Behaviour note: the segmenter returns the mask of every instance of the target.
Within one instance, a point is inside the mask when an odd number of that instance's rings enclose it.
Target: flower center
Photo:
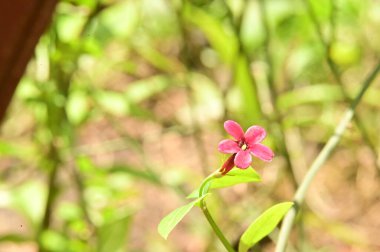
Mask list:
[[[243,151],[247,149],[248,148],[247,144],[244,143],[241,147],[241,148]]]

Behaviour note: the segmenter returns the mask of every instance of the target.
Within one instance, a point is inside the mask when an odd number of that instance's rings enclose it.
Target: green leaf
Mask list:
[[[25,152],[24,146],[20,145],[17,145],[13,143],[3,140],[0,139],[0,157],[5,156],[11,156],[18,157],[22,158]],[[20,149],[21,148],[23,149]]]
[[[82,91],[74,91],[70,93],[70,95],[66,104],[66,109],[67,115],[69,120],[72,124],[77,125],[84,121],[89,112],[90,107],[89,106],[88,98],[86,93]]]
[[[254,182],[258,182],[261,180],[260,176],[255,170],[250,168],[246,169],[233,168],[232,170],[225,175],[219,178],[216,178],[209,182],[211,183],[209,189],[215,189],[228,187],[239,184],[244,183]],[[187,198],[197,198],[199,194],[199,188],[198,188],[190,194]]]
[[[338,65],[347,66],[355,64],[360,60],[361,54],[360,47],[355,44],[340,42],[336,42],[332,44],[330,51],[331,56],[334,62],[338,64]]]
[[[117,164],[108,169],[110,173],[115,173],[122,172],[139,179],[145,180],[152,183],[157,185],[161,184],[160,177],[159,179],[158,175],[149,170],[142,170],[141,168],[135,167],[125,164],[121,165]]]
[[[191,4],[187,0],[184,9],[184,16],[187,21],[193,24],[199,28],[203,32],[214,49],[218,52],[220,56],[226,63],[230,64],[234,64],[235,57],[238,51],[238,42],[236,37],[234,36],[233,31],[226,26],[219,20],[208,12]]]
[[[100,24],[110,31],[114,37],[128,38],[128,37],[132,36],[135,30],[138,26],[139,18],[139,14],[137,2],[133,1],[123,1],[105,9],[100,16]],[[127,16],[129,18],[122,18]]]
[[[162,219],[158,226],[158,231],[161,236],[165,239],[167,239],[167,238],[170,233],[175,227],[186,215],[194,206],[195,204],[199,202],[209,194],[207,194],[189,203],[174,210]]]
[[[67,43],[72,41],[78,39],[79,36],[82,28],[86,20],[83,16],[66,13],[60,13],[60,15],[57,15],[57,20],[56,29],[60,40]]]
[[[123,251],[126,241],[127,232],[131,222],[131,214],[121,218],[117,220],[110,223],[107,223],[100,228],[99,233],[98,251],[101,252],[118,251],[122,250]]]
[[[275,205],[268,209],[251,224],[243,234],[240,240],[239,245],[239,252],[247,252],[249,248],[255,245],[259,241],[273,231],[274,229],[288,211],[293,205],[293,202],[284,202]]]
[[[261,180],[260,176],[255,170],[250,168],[246,169],[244,169],[234,168],[225,175],[220,178],[215,179],[211,181],[211,189],[221,188],[228,187],[238,184],[252,182],[257,182]]]
[[[117,116],[121,116],[127,114],[129,111],[128,102],[122,93],[110,91],[100,91],[95,94],[95,99],[102,109],[111,114]]]
[[[132,103],[138,103],[148,99],[167,90],[167,89],[171,87],[171,79],[164,75],[156,75],[151,77],[140,80],[134,82],[129,84],[124,93],[125,99]]]
[[[66,247],[68,239],[60,233],[56,231],[50,230],[46,230],[42,232],[40,240],[43,250],[45,250],[53,252],[61,252],[66,250]]]
[[[255,81],[252,76],[250,63],[248,58],[243,55],[239,55],[234,63],[234,81],[239,90],[240,95],[243,102],[241,109],[243,110],[246,117],[247,123],[253,124],[255,122],[260,122],[262,119],[262,115],[261,106],[258,98],[258,94]]]
[[[290,108],[304,104],[317,103],[331,102],[338,101],[342,101],[344,98],[340,88],[336,85],[322,84],[314,84],[316,85],[307,86],[290,91],[283,94],[278,98],[277,103],[278,107],[285,111]]]
[[[23,243],[32,241],[32,238],[21,234],[11,233],[7,234],[5,234],[0,236],[0,242],[2,243],[6,242],[19,243]]]
[[[47,195],[47,188],[43,185],[41,181],[35,181],[28,181],[16,188],[12,192],[13,196],[12,203],[13,206],[18,209],[34,224],[40,223],[44,212],[45,202]],[[31,201],[34,204],[30,204]]]
[[[139,40],[139,42],[134,48],[141,56],[154,66],[161,70],[165,72],[172,73],[177,73],[181,71],[183,71],[183,67],[180,62],[177,61],[173,58],[171,58],[157,50],[153,48],[150,44],[145,43],[147,44],[141,43]]]

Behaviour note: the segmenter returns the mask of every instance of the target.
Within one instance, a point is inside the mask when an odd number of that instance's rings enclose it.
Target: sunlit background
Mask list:
[[[254,124],[264,126],[269,133],[264,143],[275,151],[276,158],[270,164],[254,159],[253,166],[262,176],[262,183],[241,185],[221,190],[208,199],[210,210],[229,239],[237,242],[244,229],[264,210],[275,203],[291,200],[297,187],[311,163],[333,132],[346,107],[359,89],[362,82],[375,65],[380,49],[380,2],[372,0],[229,0],[62,0],[58,5],[50,26],[37,45],[34,55],[18,87],[0,131],[0,252],[31,252],[38,251],[69,252],[95,251],[174,252],[224,251],[199,209],[194,209],[165,241],[157,234],[157,226],[161,218],[173,209],[185,203],[185,197],[199,185],[204,177],[221,166],[227,157],[217,151],[218,142],[226,137],[222,123],[228,119],[237,120],[245,129]],[[378,162],[380,121],[380,82],[376,80],[357,109],[357,116],[343,136],[341,143],[313,182],[290,242],[289,251],[380,252],[380,167]],[[256,247],[254,251],[273,251],[277,230]]]

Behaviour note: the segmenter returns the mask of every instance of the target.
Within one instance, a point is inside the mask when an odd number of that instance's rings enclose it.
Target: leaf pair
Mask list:
[[[260,176],[255,170],[251,169],[247,169],[245,170],[234,168],[227,174],[219,178],[215,178],[210,181],[206,186],[207,189],[206,192],[202,193],[202,197],[199,197],[199,188],[190,194],[187,198],[196,198],[195,200],[189,203],[174,210],[162,219],[158,227],[158,231],[161,236],[166,239],[170,233],[175,227],[186,215],[190,210],[209,194],[208,191],[210,189],[222,188],[231,186],[242,183],[257,182],[261,180]]]
[[[260,176],[252,169],[243,170],[234,168],[226,175],[219,178],[214,178],[207,182],[203,188],[202,194],[199,194],[199,188],[190,194],[187,198],[197,198],[189,203],[174,210],[161,220],[158,227],[158,231],[161,236],[166,239],[170,233],[175,227],[186,215],[195,206],[209,194],[207,190],[212,189],[227,187],[242,183],[260,181]],[[255,220],[253,222],[242,235],[239,244],[239,252],[246,252],[258,242],[273,231],[284,216],[293,205],[293,202],[285,202],[273,206],[267,210]],[[202,195],[201,198],[197,196]]]

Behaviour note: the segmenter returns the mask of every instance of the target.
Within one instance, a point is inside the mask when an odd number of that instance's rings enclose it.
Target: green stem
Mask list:
[[[380,61],[377,65],[369,76],[364,82],[360,91],[353,102],[351,104],[350,108],[346,111],[337,127],[336,128],[334,134],[330,138],[322,150],[312,164],[305,177],[295,194],[294,200],[295,204],[285,217],[283,223],[279,236],[278,241],[275,252],[285,252],[286,246],[291,229],[299,208],[303,202],[305,198],[306,193],[311,183],[322,166],[326,161],[339,142],[344,132],[355,113],[355,109],[361,100],[364,94],[377,75],[380,70]]]
[[[212,217],[209,211],[208,210],[206,203],[204,199],[203,198],[200,202],[200,207],[202,211],[213,230],[224,246],[227,250],[229,252],[235,252],[235,251],[232,246],[222,232]],[[221,176],[221,174],[219,170],[217,170],[206,178],[201,185],[199,191],[199,197],[203,196],[206,192],[207,194],[208,188],[204,193],[205,188],[211,180]]]
[[[320,41],[324,49],[325,57],[328,66],[337,84],[338,84],[347,103],[351,102],[351,100],[348,93],[344,87],[344,83],[337,65],[336,65],[331,57],[330,50],[331,46],[334,42],[336,25],[335,24],[335,17],[334,12],[336,9],[336,3],[334,3],[334,0],[330,0],[331,5],[331,9],[330,22],[331,32],[330,39],[325,39],[323,35],[321,27],[310,3],[309,0],[303,0],[313,25]],[[375,159],[376,160],[375,165],[379,173],[380,171],[380,167],[378,163],[379,158],[377,153],[375,144],[371,140],[370,136],[364,125],[357,114],[354,114],[353,120],[361,134],[365,143],[367,144]]]
[[[264,31],[264,54],[268,67],[267,76],[267,80],[269,88],[270,98],[273,108],[274,120],[275,124],[274,133],[276,133],[274,138],[277,145],[285,158],[287,168],[288,168],[287,172],[292,181],[291,181],[295,188],[296,188],[298,184],[294,171],[290,154],[287,145],[285,141],[285,130],[284,125],[281,114],[276,103],[278,97],[277,92],[275,85],[275,70],[273,62],[270,51],[271,51],[271,33],[268,21],[267,8],[266,4],[266,0],[260,0],[259,3],[261,21],[263,25]]]

